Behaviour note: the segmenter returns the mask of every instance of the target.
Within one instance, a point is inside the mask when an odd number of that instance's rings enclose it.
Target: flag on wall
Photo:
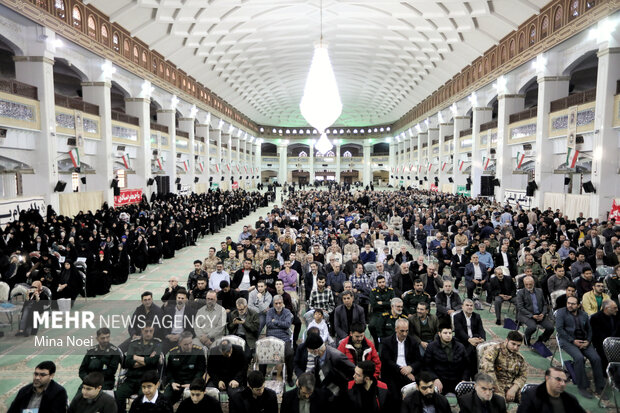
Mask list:
[[[491,158],[483,157],[482,164],[483,162],[483,170],[486,171],[488,167],[490,159]]]
[[[447,162],[444,162],[442,166],[442,171],[444,171],[447,164]]]
[[[461,159],[459,166],[459,171],[462,171],[464,165],[464,161],[462,160]]]
[[[158,157],[156,160],[157,164],[159,169],[161,170],[165,169],[163,167],[163,157]]]
[[[422,166],[423,165],[419,165],[418,169],[418,173],[420,173]]]
[[[409,171],[411,172],[413,170],[414,166],[411,162],[409,165]]]
[[[247,174],[248,172],[247,166],[248,165],[244,166],[245,173]]]
[[[203,171],[204,173],[204,162],[200,162],[198,165],[202,173]]]
[[[128,153],[124,153],[122,156],[122,160],[125,167],[125,169],[131,169],[131,163],[130,158]]]
[[[516,161],[517,165],[517,169],[520,169],[522,165],[525,155],[525,153],[518,152],[517,154]]]
[[[428,172],[430,172],[432,168],[433,164],[431,163],[429,163]]]
[[[620,219],[620,200],[615,198],[612,202],[612,207],[610,211],[608,219],[610,219],[608,220],[615,219],[617,223]]]
[[[228,172],[231,172],[231,168],[229,163],[227,163],[226,166],[228,170]]]
[[[240,172],[240,168],[238,164],[236,166],[237,172]]]
[[[568,147],[567,151],[567,155],[566,162],[568,167],[571,168],[575,168],[579,153],[579,151],[573,148]]]
[[[188,172],[189,168],[189,163],[186,159],[184,162],[183,160],[183,166],[186,172]]]
[[[77,148],[74,148],[70,150],[69,154],[72,161],[73,165],[75,168],[79,168],[81,163],[80,162],[79,152]]]
[[[219,173],[220,171],[219,163],[218,165],[216,162],[215,166],[216,172]]]

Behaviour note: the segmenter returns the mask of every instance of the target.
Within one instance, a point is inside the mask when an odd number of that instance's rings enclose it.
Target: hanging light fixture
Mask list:
[[[320,27],[321,33],[320,42],[315,47],[314,53],[308,76],[305,85],[304,94],[300,103],[300,109],[303,116],[309,124],[315,128],[321,135],[316,145],[316,149],[323,154],[332,149],[333,145],[326,136],[325,130],[337,120],[342,111],[342,103],[339,95],[337,83],[329,57],[327,46],[323,41],[322,0],[320,6]]]

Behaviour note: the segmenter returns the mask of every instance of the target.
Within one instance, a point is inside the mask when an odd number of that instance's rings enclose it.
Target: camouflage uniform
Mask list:
[[[204,261],[203,266],[203,270],[204,270],[209,274],[210,274],[216,271],[216,264],[221,260],[217,257],[215,256],[212,258],[206,258]]]
[[[496,380],[496,387],[495,392],[505,398],[506,391],[515,384],[519,387],[515,396],[518,401],[521,389],[526,384],[527,378],[527,365],[522,355],[518,353],[513,353],[506,348],[506,343],[503,342],[498,344],[491,346],[484,352],[480,366],[480,371],[488,374]]]
[[[240,267],[240,262],[238,258],[228,258],[223,261],[223,267],[225,271],[229,274],[234,274]]]

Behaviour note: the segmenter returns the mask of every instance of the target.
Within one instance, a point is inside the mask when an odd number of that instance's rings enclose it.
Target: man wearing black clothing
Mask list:
[[[51,361],[43,361],[35,368],[33,382],[25,386],[20,389],[8,410],[8,413],[23,413],[24,410],[29,409],[34,412],[43,413],[65,413],[67,408],[67,396],[66,389],[53,380],[56,370],[55,364]]]
[[[436,413],[451,413],[451,407],[446,397],[434,390],[434,383],[436,376],[426,371],[422,371],[417,378],[418,389],[407,396],[401,404],[400,413],[424,413],[433,411]]]
[[[119,346],[123,352],[126,352],[129,346],[130,341],[136,339],[141,338],[141,332],[140,325],[152,325],[155,318],[162,321],[163,312],[160,307],[153,303],[153,296],[150,291],[146,291],[141,294],[142,304],[136,308],[132,316],[132,323],[130,323],[128,329],[130,338]],[[158,323],[157,325],[154,325],[155,329],[154,336],[161,339],[163,338],[163,330]],[[143,324],[138,323],[144,320]]]
[[[230,399],[229,408],[229,413],[278,413],[278,403],[276,394],[272,389],[265,388],[264,383],[265,380],[263,374],[259,371],[251,371],[247,376],[247,387],[243,390],[234,394]]]
[[[316,382],[314,375],[311,373],[302,373],[297,379],[297,387],[284,393],[282,398],[281,413],[300,413],[304,411],[310,413],[322,413],[326,407],[326,398],[324,392],[315,388]]]
[[[477,357],[476,348],[486,340],[486,335],[480,315],[474,312],[474,302],[470,299],[465,299],[463,302],[462,312],[458,313],[454,316],[454,323],[455,339],[465,347],[466,354],[469,364],[469,369],[470,375],[474,375],[477,371]]]
[[[176,413],[203,413],[207,412],[214,413],[223,413],[219,401],[205,394],[206,382],[200,378],[194,380],[190,385],[189,389],[190,391],[190,397],[182,401],[177,409]]]
[[[458,402],[461,413],[507,413],[505,398],[493,393],[495,381],[492,377],[485,373],[478,373],[475,378],[475,387],[473,392],[470,392],[458,397]]]
[[[397,319],[394,334],[382,340],[381,359],[382,372],[381,377],[391,390],[395,398],[399,395],[402,387],[414,381],[420,365],[421,360],[418,346],[409,334],[409,324],[407,320],[403,319]],[[404,345],[404,364],[399,359],[399,345]]]
[[[509,302],[516,306],[516,300],[515,296],[516,292],[516,286],[509,274],[504,274],[504,266],[499,266],[494,269],[495,277],[491,277],[489,290],[494,300],[494,305],[497,325],[501,325],[501,310],[503,302]]]
[[[457,291],[461,280],[463,279],[465,271],[465,267],[469,261],[468,257],[463,253],[462,247],[456,246],[456,253],[452,257],[451,270],[451,274],[454,280],[455,280],[454,287]]]
[[[543,413],[561,411],[575,413],[586,413],[574,396],[565,391],[569,379],[567,373],[559,367],[550,367],[545,373],[545,382],[530,390],[524,393],[518,408],[517,413],[529,413],[536,412]]]
[[[192,291],[196,286],[197,281],[199,277],[203,277],[208,279],[209,275],[202,269],[202,261],[198,260],[194,260],[194,270],[188,274],[187,289],[188,291]]]
[[[227,339],[223,339],[217,348],[209,352],[207,364],[207,372],[209,376],[209,387],[215,387],[222,391],[227,391],[230,396],[240,391],[245,385],[245,376],[247,369],[246,357],[243,350],[240,346],[234,345]]]
[[[618,328],[620,324],[617,316],[618,312],[618,305],[612,300],[604,300],[601,307],[601,310],[594,314],[590,318],[590,323],[592,331],[592,344],[596,350],[601,360],[603,371],[607,368],[608,362],[603,347],[603,342],[606,337],[618,337]]]

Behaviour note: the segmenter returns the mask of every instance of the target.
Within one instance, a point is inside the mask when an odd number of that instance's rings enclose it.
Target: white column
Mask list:
[[[165,172],[169,178],[170,182],[170,190],[173,194],[177,192],[177,186],[176,181],[177,177],[176,166],[177,162],[176,139],[176,125],[175,121],[176,109],[164,109],[157,111],[157,123],[168,127],[168,131],[170,139],[170,145],[169,158],[165,159]]]
[[[417,135],[413,139],[416,140],[417,150],[416,164],[414,168],[414,181],[417,175],[417,179],[414,185],[418,188],[422,187],[419,182],[419,181],[423,179],[421,165],[422,167],[422,137],[419,131]]]
[[[222,155],[222,133],[221,129],[214,129],[209,131],[210,138],[212,138],[216,146],[215,163],[218,166],[215,169],[215,173],[213,177],[213,182],[218,184],[218,188],[223,188],[223,180],[221,179],[224,175],[224,167],[225,169],[224,161]],[[217,172],[218,168],[220,172]]]
[[[255,146],[255,154],[254,165],[257,170],[255,173],[257,177],[256,183],[258,183],[262,182],[261,176],[262,166],[262,149],[260,141],[258,141]]]
[[[569,77],[546,77],[539,74],[538,81],[538,102],[537,119],[536,142],[535,178],[538,188],[534,195],[533,201],[533,205],[541,209],[544,207],[544,192],[562,192],[564,188],[563,182],[564,175],[554,175],[554,164],[551,160],[551,154],[553,154],[553,140],[548,139],[550,102],[567,96],[569,92]]]
[[[37,87],[40,115],[40,132],[37,137],[36,153],[34,157],[36,164],[32,165],[35,171],[34,175],[23,174],[23,196],[39,195],[44,197],[47,204],[53,207],[56,213],[60,214],[58,193],[54,192],[54,188],[59,178],[57,162],[57,147],[55,121],[55,105],[53,71],[54,57],[52,51],[47,49],[51,43],[43,41],[36,45],[41,47],[38,56],[15,56],[15,74],[17,80]],[[41,27],[42,31],[53,39],[55,35],[52,31]],[[71,191],[71,184],[69,180],[65,191]],[[12,178],[10,187],[14,187],[14,182]]]
[[[95,182],[95,187],[103,191],[104,197],[104,202],[108,202],[108,205],[113,205],[114,198],[113,191],[110,187],[111,180],[114,178],[113,165],[114,156],[113,152],[111,114],[111,97],[110,93],[111,85],[109,81],[102,81],[100,82],[88,82],[82,83],[83,101],[100,106],[99,107],[101,140],[98,145],[98,149],[96,157],[97,173],[90,178]]]
[[[511,148],[508,144],[510,137],[509,118],[511,114],[524,110],[524,95],[510,94],[503,94],[498,97],[498,113],[497,144],[495,157],[496,169],[496,177],[500,182],[500,186],[495,190],[496,200],[503,204],[504,200],[504,193],[506,189],[511,189],[515,187],[512,181],[514,163],[512,161],[512,153]]]
[[[595,132],[593,144],[592,183],[597,191],[590,199],[590,216],[606,221],[608,212],[611,209],[613,198],[620,195],[620,179],[618,175],[618,161],[620,154],[618,147],[618,133],[613,129],[614,111],[614,97],[616,90],[616,82],[620,77],[620,48],[605,44],[599,48],[598,59],[597,86],[595,124],[594,128]],[[617,46],[617,40],[612,45]]]
[[[425,131],[418,134],[418,141],[420,145],[419,148],[419,152],[420,162],[421,168],[418,168],[420,172],[419,173],[419,179],[423,181],[421,188],[429,189],[428,176],[428,164],[427,166],[428,158],[428,153],[429,149],[428,144],[428,131]],[[426,149],[427,156],[422,156],[422,151]],[[427,180],[424,180],[425,175],[427,178]],[[426,148],[422,147],[426,144]]]
[[[285,182],[287,182],[288,175],[287,154],[287,144],[282,141],[278,144],[277,148],[280,161],[278,177],[278,183],[284,185]]]
[[[233,172],[232,159],[232,138],[230,134],[222,132],[222,143],[226,145],[225,165],[223,170],[225,178],[223,182],[225,184],[224,188],[228,189],[232,189],[231,178],[233,175],[232,170]]]
[[[437,140],[439,136],[439,127],[430,127],[428,130],[428,156],[429,164],[434,162],[434,158],[432,146],[433,146],[433,141]],[[433,171],[436,169],[437,165],[433,164],[431,171],[432,172],[428,172],[428,166],[427,169],[428,177],[430,184],[434,184],[435,182],[434,178],[437,174]]]
[[[125,101],[126,114],[139,118],[139,124],[141,141],[134,164],[134,168],[144,194],[150,197],[151,189],[155,186],[147,187],[147,180],[152,177],[151,166],[152,154],[150,124],[150,99],[147,97],[139,97],[137,98],[126,98]]]
[[[418,159],[414,155],[414,149],[417,144],[417,137],[412,135],[409,138],[410,153],[409,160],[409,164],[413,165],[413,169],[408,170],[408,175],[410,176],[409,185],[413,187],[417,184],[415,177],[417,173],[417,168],[415,165]],[[409,165],[406,166],[409,168]]]
[[[397,143],[393,137],[392,140],[389,144],[389,184],[395,186],[396,182],[394,178],[396,175],[397,160],[396,159],[396,147]]]
[[[336,153],[336,162],[335,181],[336,183],[340,183],[341,168],[341,156],[340,152],[341,148],[341,144],[339,139],[336,139],[336,147],[335,145]]]
[[[239,162],[239,139],[231,135],[231,139],[230,140],[231,144],[230,149],[231,147],[230,155],[231,153],[231,175],[234,181],[238,182],[241,186],[240,176],[240,172],[236,169]]]
[[[363,183],[364,187],[369,186],[372,180],[371,161],[371,149],[372,145],[368,140],[364,140],[363,143]]]
[[[472,183],[471,196],[474,198],[480,195],[481,187],[482,165],[482,158],[479,141],[480,125],[490,121],[492,117],[492,108],[486,107],[475,107],[473,110],[472,141],[472,159],[471,175]]]
[[[194,125],[195,119],[194,117],[190,117],[186,118],[179,118],[179,130],[186,131],[189,135],[189,148],[190,152],[189,157],[189,167],[188,171],[185,176],[185,179],[182,178],[182,183],[190,186],[191,192],[195,192],[196,184],[195,186],[194,179],[196,175],[195,170],[195,153],[194,149],[195,135]]]
[[[315,141],[312,139],[310,139],[309,144],[309,185],[313,185],[315,178],[314,158],[315,146]]]
[[[460,137],[460,132],[469,128],[470,122],[470,118],[467,116],[454,116],[453,120],[454,130],[453,136],[454,142],[453,172],[454,188],[455,194],[458,186],[464,186],[466,183],[466,176],[459,170],[459,166],[461,158],[461,154],[459,153],[460,147],[459,143]]]
[[[200,137],[204,139],[204,143],[206,147],[206,156],[199,156],[199,161],[202,161],[204,165],[204,169],[200,176],[200,181],[206,184],[206,191],[209,187],[208,181],[209,183],[210,171],[210,164],[209,160],[210,154],[210,142],[209,125],[205,124],[197,123],[196,126],[196,136]]]
[[[438,168],[439,172],[439,190],[442,191],[444,184],[448,183],[448,179],[447,171],[450,167],[450,163],[445,159],[450,155],[444,150],[445,144],[445,137],[453,133],[453,123],[440,123],[439,128],[439,163]],[[447,164],[443,169],[444,162]]]

